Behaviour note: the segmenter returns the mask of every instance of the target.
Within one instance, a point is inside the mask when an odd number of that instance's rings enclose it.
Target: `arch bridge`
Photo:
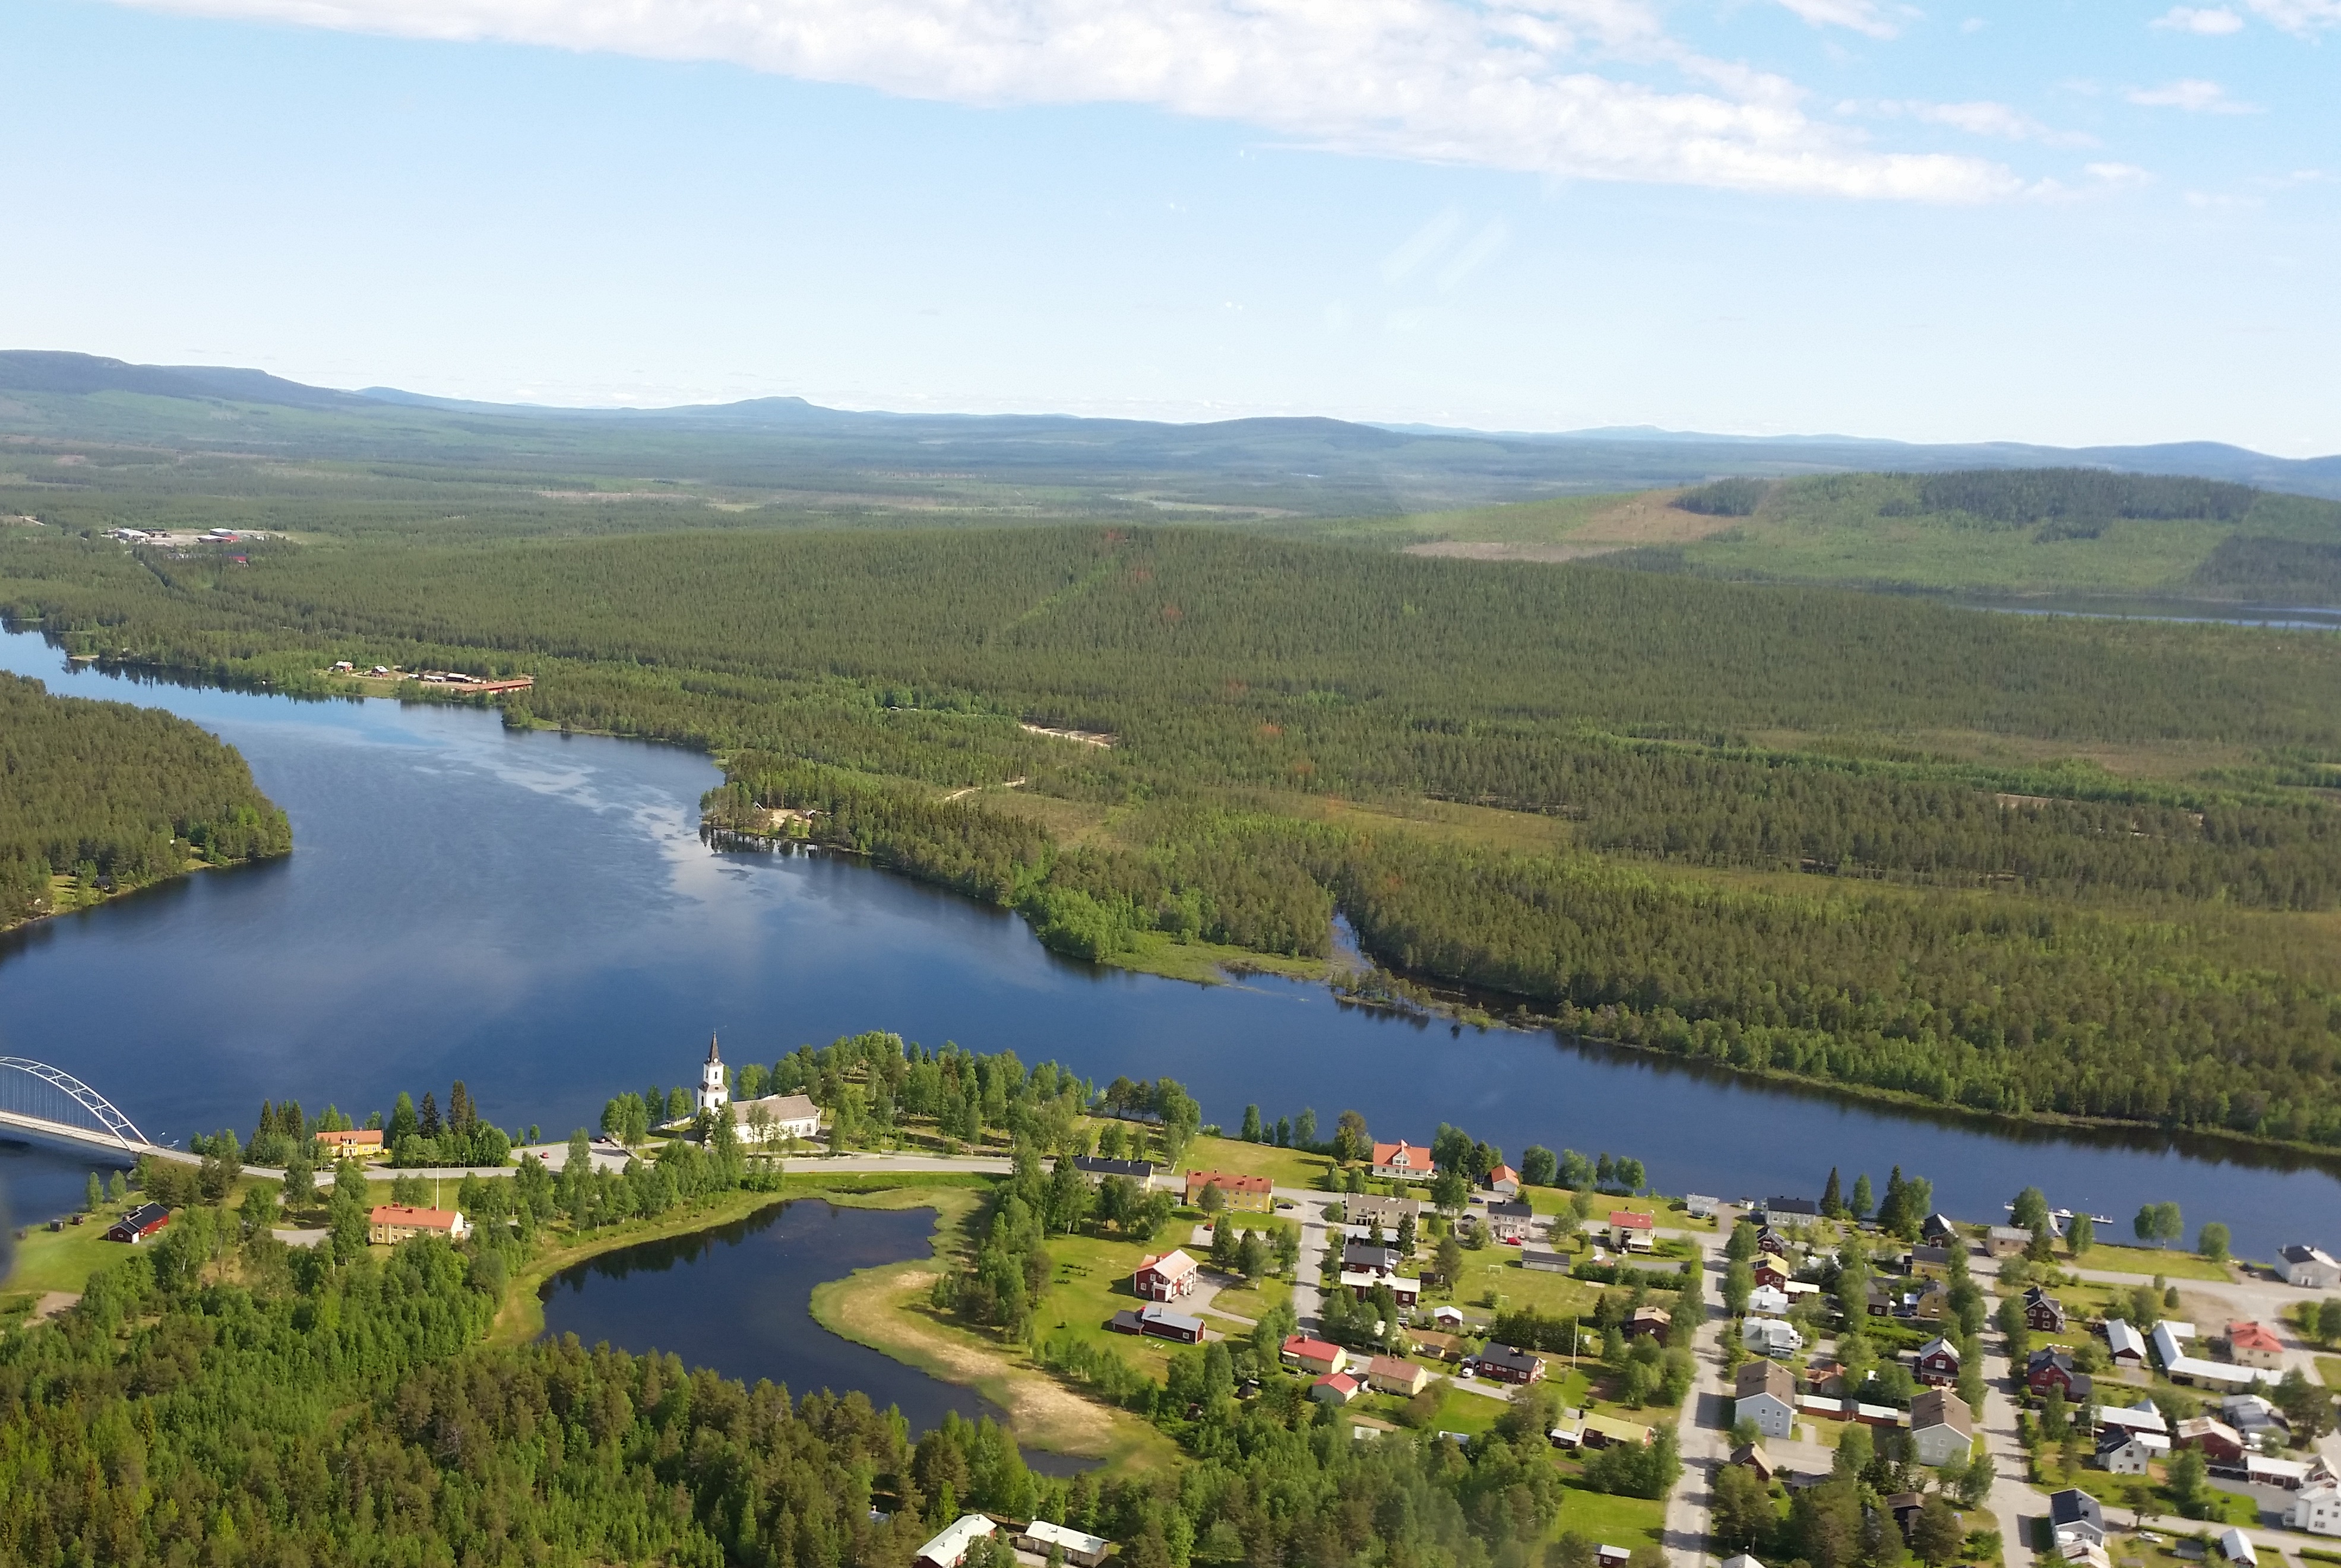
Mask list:
[[[160,1147],[148,1139],[129,1117],[95,1088],[61,1068],[24,1057],[0,1056],[0,1126],[129,1156],[151,1153],[179,1158],[186,1157],[183,1153]]]

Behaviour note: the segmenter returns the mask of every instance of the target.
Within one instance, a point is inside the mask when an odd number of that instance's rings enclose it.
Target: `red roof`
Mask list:
[[[1359,1380],[1345,1373],[1336,1373],[1323,1375],[1316,1379],[1312,1386],[1331,1386],[1347,1393],[1353,1393],[1362,1386]]]
[[[2231,1348],[2281,1354],[2282,1344],[2272,1332],[2258,1323],[2246,1321],[2229,1325],[2228,1338]]]
[[[1609,1216],[1609,1224],[1613,1228],[1650,1229],[1653,1226],[1653,1217],[1649,1214],[1633,1211],[1613,1211]]]
[[[377,1129],[344,1129],[341,1130],[321,1130],[314,1135],[317,1141],[338,1145],[379,1146],[384,1142],[384,1133]]]
[[[1175,1250],[1158,1256],[1151,1255],[1142,1259],[1135,1272],[1142,1274],[1151,1270],[1169,1278],[1176,1278],[1196,1270],[1200,1265],[1182,1250]]]
[[[1393,1143],[1377,1143],[1373,1145],[1371,1163],[1377,1166],[1402,1163],[1428,1169],[1432,1163],[1427,1147],[1400,1140]],[[1402,1153],[1410,1156],[1401,1162],[1399,1157]]]
[[[457,1212],[395,1205],[376,1206],[371,1212],[370,1220],[373,1225],[417,1229],[436,1229],[452,1231],[458,1216]]]
[[[1216,1185],[1225,1192],[1263,1192],[1270,1190],[1272,1185],[1269,1177],[1238,1173],[1189,1171],[1186,1175],[1186,1185],[1190,1189]]]
[[[1519,1172],[1508,1164],[1500,1164],[1489,1173],[1488,1180],[1491,1186],[1499,1182],[1509,1180],[1517,1185],[1521,1179]]]
[[[1288,1336],[1281,1348],[1283,1354],[1308,1360],[1330,1360],[1344,1354],[1338,1345],[1298,1334]]]

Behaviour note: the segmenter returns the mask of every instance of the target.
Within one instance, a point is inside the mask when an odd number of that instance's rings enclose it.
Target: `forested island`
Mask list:
[[[0,929],[201,868],[287,854],[293,840],[285,816],[255,787],[245,761],[235,750],[186,719],[127,704],[52,696],[41,682],[0,672]]]

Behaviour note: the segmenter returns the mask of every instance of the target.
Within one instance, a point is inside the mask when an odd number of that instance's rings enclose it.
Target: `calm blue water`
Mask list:
[[[1891,1165],[1929,1176],[1949,1213],[1987,1218],[2027,1182],[2062,1204],[2126,1219],[2145,1201],[2177,1200],[2190,1224],[2224,1218],[2242,1252],[2263,1256],[2296,1238],[2341,1245],[2341,1182],[2328,1170],[2253,1152],[2188,1147],[2143,1135],[2064,1136],[1927,1118],[1523,1033],[1459,1028],[1343,1007],[1320,987],[1260,979],[1215,988],[1094,968],[1048,954],[1020,918],[842,859],[711,852],[696,836],[696,800],[719,775],[704,757],[632,741],[506,731],[490,712],[370,701],[319,703],[75,673],[35,635],[0,635],[0,668],[43,677],[59,692],[144,702],[189,717],[237,745],[294,826],[296,853],[270,866],[208,874],[0,939],[0,1049],[59,1064],[98,1087],[156,1137],[251,1123],[264,1097],[364,1112],[461,1077],[499,1123],[565,1134],[623,1089],[692,1081],[712,1030],[735,1062],[868,1028],[1067,1064],[1091,1077],[1175,1076],[1230,1127],[1250,1101],[1275,1115],[1360,1109],[1379,1135],[1426,1141],[1443,1118],[1515,1153],[1530,1143],[1638,1155],[1665,1191],[1817,1194],[1831,1165],[1882,1181]],[[20,1147],[0,1159],[22,1222],[74,1202],[86,1161]]]

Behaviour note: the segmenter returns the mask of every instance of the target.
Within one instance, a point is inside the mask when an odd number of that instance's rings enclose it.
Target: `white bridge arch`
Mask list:
[[[154,1147],[130,1118],[92,1087],[63,1069],[26,1057],[0,1055],[0,1124],[137,1154]],[[45,1087],[35,1089],[27,1079]]]

